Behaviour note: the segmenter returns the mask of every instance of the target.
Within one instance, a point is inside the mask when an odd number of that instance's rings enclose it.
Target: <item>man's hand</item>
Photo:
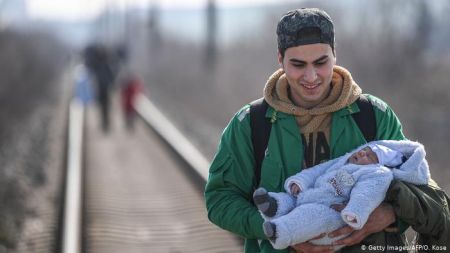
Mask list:
[[[335,237],[353,232],[351,235],[343,239],[337,241],[332,244],[337,245],[344,245],[349,246],[354,245],[360,243],[363,239],[369,235],[383,230],[395,221],[395,214],[392,206],[386,203],[382,203],[371,213],[366,224],[365,224],[361,230],[355,230],[348,226],[336,230],[329,234],[330,237]]]
[[[308,242],[303,242],[305,243],[302,243],[291,246],[297,253],[330,253],[334,252],[333,247],[334,246],[326,245],[315,245]],[[319,239],[325,236],[326,235],[325,233],[311,239],[312,240]]]
[[[381,231],[387,227],[395,221],[395,216],[394,211],[391,205],[386,203],[382,203],[373,211],[369,217],[367,222],[362,229],[356,231],[352,228],[348,226],[339,229],[334,231],[327,236],[331,237],[335,237],[346,234],[352,233],[351,235],[343,239],[337,241],[332,244],[337,245],[344,245],[349,246],[357,244],[361,242],[364,238],[373,233]],[[299,253],[329,253],[334,252],[333,246],[327,245],[315,245],[308,242],[301,243],[291,246],[294,249]],[[331,205],[332,208],[339,212],[345,208],[345,203],[340,205]],[[319,236],[312,239],[311,240],[322,238],[325,234]]]

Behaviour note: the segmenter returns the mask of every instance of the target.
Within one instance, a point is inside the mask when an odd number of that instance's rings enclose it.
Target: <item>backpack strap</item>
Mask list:
[[[360,110],[360,112],[352,114],[353,118],[368,143],[369,142],[375,140],[376,136],[376,123],[375,114],[371,103],[366,96],[361,94],[356,102]]]
[[[252,143],[254,151],[255,165],[255,177],[256,181],[255,188],[259,186],[261,174],[261,168],[265,153],[267,147],[271,129],[270,119],[266,118],[265,115],[268,108],[268,105],[264,98],[260,98],[250,103],[250,119],[251,135]]]

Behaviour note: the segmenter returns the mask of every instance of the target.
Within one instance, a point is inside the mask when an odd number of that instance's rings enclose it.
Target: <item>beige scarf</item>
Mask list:
[[[297,106],[289,99],[289,94],[288,83],[284,71],[281,69],[277,71],[270,77],[265,86],[264,91],[264,96],[266,100],[275,110],[290,114],[295,115],[298,124],[303,134],[307,134],[312,132],[323,131],[328,139],[332,113],[341,109],[355,102],[361,93],[361,89],[353,80],[351,75],[347,69],[336,65],[333,70],[333,75],[331,83],[331,88],[328,96],[323,99],[319,104],[309,109]]]

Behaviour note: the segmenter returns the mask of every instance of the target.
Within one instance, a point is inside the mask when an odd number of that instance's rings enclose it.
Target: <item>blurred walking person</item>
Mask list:
[[[134,126],[135,116],[136,118],[136,112],[134,108],[134,104],[137,96],[139,93],[143,92],[143,86],[142,82],[138,76],[131,74],[129,74],[122,86],[121,92],[122,104],[127,130],[132,130]]]
[[[109,60],[109,55],[107,50],[104,46],[100,45],[89,45],[85,50],[85,61],[86,65],[91,72],[95,78],[97,86],[96,94],[100,109],[101,116],[102,122],[102,129],[106,134],[110,128],[110,106],[111,108],[110,95],[112,86],[114,78],[114,74],[111,68]]]
[[[80,101],[85,106],[89,104],[93,101],[93,93],[92,80],[90,75],[84,64],[80,64],[75,68],[74,77],[74,97]]]

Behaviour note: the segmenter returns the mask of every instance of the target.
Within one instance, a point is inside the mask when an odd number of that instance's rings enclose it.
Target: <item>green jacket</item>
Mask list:
[[[209,219],[215,224],[224,229],[232,232],[245,238],[245,252],[288,252],[288,250],[275,250],[265,238],[262,228],[263,219],[251,200],[255,185],[254,167],[255,163],[251,138],[249,110],[249,105],[246,105],[234,116],[224,131],[216,154],[210,167],[209,176],[205,191],[205,199]],[[265,117],[272,118],[273,124],[265,157],[262,164],[260,185],[270,191],[284,191],[283,186],[285,179],[292,175],[298,173],[303,163],[303,147],[299,129],[294,116],[275,111],[270,105]],[[331,160],[340,156],[367,142],[350,114],[359,112],[358,104],[354,103],[349,106],[333,113],[330,137]],[[400,122],[395,114],[387,104],[374,96],[367,95],[373,105],[377,127],[377,140],[396,140],[405,139]],[[384,245],[388,243],[392,245],[404,245],[403,233],[388,233],[383,231],[369,236],[362,243],[368,245]],[[344,248],[342,252],[359,252],[362,246],[358,246]]]
[[[445,252],[450,251],[450,218],[449,197],[443,190],[439,188],[435,182],[431,179],[428,185],[416,185],[394,180],[391,184],[386,196],[386,201],[392,204],[397,217],[411,226],[418,234],[416,243],[418,252]]]

